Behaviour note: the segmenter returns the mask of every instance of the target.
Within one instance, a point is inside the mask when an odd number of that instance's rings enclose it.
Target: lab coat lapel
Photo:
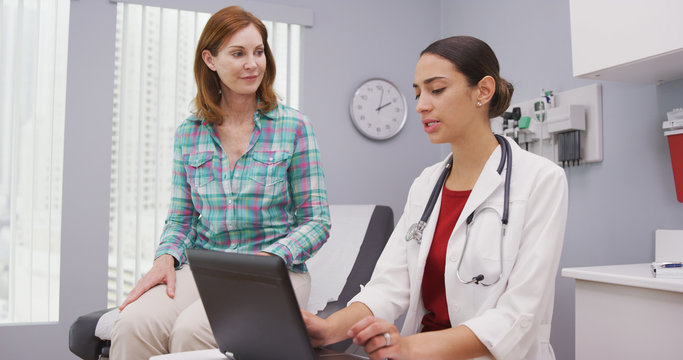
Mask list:
[[[434,235],[440,209],[441,201],[441,188],[436,202],[425,227],[420,245],[416,263],[417,267],[413,273],[412,283],[421,284],[424,271],[424,268]],[[425,199],[424,203],[426,204],[432,191],[436,185],[441,174],[450,157],[450,154],[442,163],[440,167],[430,175],[426,186],[421,190],[425,192],[421,195]],[[420,298],[421,286],[411,288],[411,307],[417,310],[417,302]]]
[[[436,202],[427,222],[427,224],[423,232],[422,242],[420,248],[418,259],[419,268],[417,272],[418,274],[418,278],[421,279],[422,277],[424,265],[426,261],[427,256],[430,249],[439,215],[442,196],[442,190],[439,188],[439,194]],[[445,166],[449,160],[450,156],[443,161],[439,171],[435,172],[430,176],[429,183],[431,185],[427,190],[425,199],[428,199],[438,180]]]

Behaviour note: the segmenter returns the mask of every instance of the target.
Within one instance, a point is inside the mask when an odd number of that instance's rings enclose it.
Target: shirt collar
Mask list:
[[[277,118],[277,105],[271,110],[267,112],[264,113],[262,109],[258,108],[261,102],[261,101],[260,97],[257,102],[257,113],[263,117],[264,119],[273,120]]]

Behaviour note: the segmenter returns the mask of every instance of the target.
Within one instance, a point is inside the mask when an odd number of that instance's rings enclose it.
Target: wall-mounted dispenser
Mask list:
[[[679,108],[667,113],[667,120],[663,124],[664,133],[668,141],[676,190],[678,202],[683,203],[683,108]]]
[[[585,131],[586,125],[585,107],[583,105],[570,104],[547,109],[547,123],[548,133],[552,135],[557,144],[557,162],[562,164],[563,167],[569,165],[576,165],[580,164],[582,158],[581,149],[581,131]]]
[[[514,109],[519,108],[518,121],[512,123],[518,126],[512,128],[508,119],[508,127],[503,126],[504,116],[492,119],[491,124],[494,133],[501,134],[514,138],[522,148],[548,158],[563,166],[569,166],[603,161],[602,138],[602,97],[600,83],[557,93],[543,90],[540,98],[510,105],[510,114],[514,113]]]

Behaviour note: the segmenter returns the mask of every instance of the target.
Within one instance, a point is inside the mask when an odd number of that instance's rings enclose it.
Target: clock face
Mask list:
[[[362,134],[371,139],[378,140],[383,140],[391,138],[401,130],[405,123],[407,114],[405,97],[395,85],[388,81],[383,79],[370,79],[361,84],[355,92],[352,98],[350,106],[350,113],[353,124]]]

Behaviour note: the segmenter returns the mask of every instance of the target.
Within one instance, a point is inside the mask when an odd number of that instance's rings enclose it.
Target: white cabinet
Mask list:
[[[575,327],[576,351],[575,356],[576,360],[593,359],[681,359],[683,352],[683,343],[680,330],[683,323],[683,279],[655,279],[650,272],[649,264],[618,265],[562,269],[562,276],[576,279],[575,304]]]
[[[654,84],[683,78],[683,1],[675,0],[622,1],[618,0],[570,0],[570,12],[573,72],[574,76],[591,79],[622,81],[643,84]]]

